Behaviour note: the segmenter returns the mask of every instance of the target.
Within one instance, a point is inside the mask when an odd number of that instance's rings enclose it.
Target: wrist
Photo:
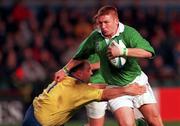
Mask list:
[[[122,52],[121,55],[123,56],[127,56],[128,54],[128,48],[124,47],[126,48],[122,48]]]
[[[67,75],[69,74],[69,71],[67,67],[65,65],[63,68],[64,73]]]
[[[117,46],[119,49],[120,56],[127,56],[128,54],[128,48],[124,47],[121,47]]]

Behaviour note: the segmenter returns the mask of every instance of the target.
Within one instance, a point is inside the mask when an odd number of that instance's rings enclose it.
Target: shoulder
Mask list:
[[[124,31],[125,33],[129,32],[128,33],[132,32],[136,32],[138,31],[134,28],[130,26],[126,25],[123,26],[125,26]]]
[[[65,76],[67,77],[64,77],[62,81],[59,82],[58,85],[72,85],[76,84],[76,81],[78,81],[74,78],[70,76]]]
[[[90,36],[87,36],[86,40],[85,38],[86,41],[89,40],[93,39],[98,36],[99,36],[99,34],[98,29],[97,31],[96,29],[92,31],[89,35]]]
[[[125,24],[125,28],[123,33],[122,33],[125,38],[128,39],[134,39],[132,38],[136,37],[134,38],[139,37],[141,36],[139,32],[134,28],[130,26],[126,25]]]
[[[90,35],[90,36],[95,37],[100,37],[101,35],[101,34],[98,29],[96,29],[92,31]]]
[[[96,41],[97,41],[102,38],[101,33],[96,29],[94,30],[90,33],[90,35],[84,40],[87,41],[91,41],[89,42],[94,41],[92,42]]]

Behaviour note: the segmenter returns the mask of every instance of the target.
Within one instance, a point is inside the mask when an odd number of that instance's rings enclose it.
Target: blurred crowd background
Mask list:
[[[87,37],[94,27],[94,23],[92,19],[97,10],[103,5],[107,5],[108,4],[116,6],[118,9],[120,22],[131,26],[137,29],[141,34],[145,38],[149,41],[156,51],[156,57],[152,60],[143,59],[139,60],[141,66],[145,73],[149,76],[152,87],[171,86],[180,86],[180,8],[180,0],[169,1],[157,0],[157,4],[153,3],[156,1],[134,0],[124,0],[120,1],[102,0],[76,0],[78,1],[69,0],[63,1],[53,0],[54,2],[46,0],[32,1],[34,0],[0,0],[0,96],[21,96],[23,102],[25,106],[29,104],[34,96],[41,92],[44,87],[53,80],[54,73],[66,64],[68,61],[74,54],[77,48],[84,38]]]

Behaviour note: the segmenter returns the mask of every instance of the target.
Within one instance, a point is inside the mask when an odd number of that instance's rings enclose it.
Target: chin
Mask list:
[[[106,37],[111,36],[107,33],[103,33],[104,36]]]

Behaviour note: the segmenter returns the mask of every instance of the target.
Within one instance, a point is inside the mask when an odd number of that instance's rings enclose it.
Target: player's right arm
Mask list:
[[[92,32],[80,45],[76,53],[72,59],[67,63],[67,65],[55,73],[55,78],[53,79],[57,82],[61,81],[68,73],[68,71],[69,71],[76,66],[82,62],[81,60],[87,59],[89,56],[90,55],[96,53],[94,52],[95,48],[94,45],[94,41],[93,37],[94,39],[93,35],[94,37],[94,32]]]
[[[146,85],[130,84],[130,85],[122,87],[118,87],[110,88],[103,89],[103,91],[102,95],[101,100],[107,100],[111,99],[124,95],[132,95],[132,96],[136,95],[140,95],[146,92]]]

